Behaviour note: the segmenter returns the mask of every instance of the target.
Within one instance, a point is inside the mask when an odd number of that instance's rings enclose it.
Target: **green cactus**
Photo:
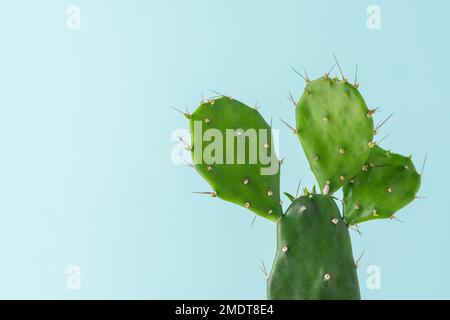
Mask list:
[[[357,224],[364,221],[376,219],[390,218],[399,210],[415,199],[416,194],[420,186],[421,177],[410,158],[399,155],[385,150],[376,145],[371,151],[368,158],[359,173],[345,184],[343,188],[344,194],[344,214],[346,221],[350,224]]]
[[[333,193],[339,189],[347,179],[355,175],[360,169],[369,154],[374,132],[372,115],[373,111],[369,110],[357,88],[344,80],[333,79],[326,76],[313,81],[307,81],[306,88],[296,108],[296,132],[299,137],[308,161],[321,189],[324,194]]]
[[[271,128],[256,110],[234,99],[227,97],[220,97],[201,104],[195,112],[190,116],[191,146],[194,165],[199,174],[210,184],[213,189],[212,195],[242,206],[269,220],[276,221],[282,216],[282,209],[280,201],[280,177],[279,162],[272,146]]]
[[[300,198],[284,193],[293,202],[284,215],[280,200],[280,181],[279,161],[274,151],[271,127],[256,110],[235,99],[225,96],[202,103],[193,114],[185,114],[190,121],[192,158],[196,169],[213,189],[209,194],[245,207],[257,214],[276,223],[278,247],[271,273],[267,275],[268,299],[361,299],[348,229],[350,226],[368,220],[392,217],[396,212],[414,199],[420,186],[421,178],[410,159],[384,150],[373,142],[374,130],[372,117],[375,111],[368,109],[356,85],[351,85],[342,75],[342,80],[325,76],[311,82],[307,77],[304,93],[296,105],[296,128],[290,128],[298,135],[311,168],[318,182],[322,194],[316,194],[315,187]],[[332,194],[343,186],[344,197],[344,214],[340,214]]]
[[[360,295],[355,263],[353,257],[350,238],[347,226],[341,217],[335,202],[330,196],[312,194],[295,199],[277,226],[277,251],[271,274],[268,278],[268,299],[275,299],[360,299]]]

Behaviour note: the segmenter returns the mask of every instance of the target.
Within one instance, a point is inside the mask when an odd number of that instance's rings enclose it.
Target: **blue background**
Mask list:
[[[366,299],[449,298],[450,242],[448,120],[450,49],[448,42],[450,4],[446,1],[318,1],[180,1],[1,1],[0,17],[0,298],[253,298],[265,298],[265,281],[260,270],[261,258],[269,269],[275,253],[275,225],[258,218],[251,229],[252,215],[244,209],[217,199],[193,195],[190,191],[210,189],[192,169],[171,162],[173,130],[187,126],[187,121],[168,106],[189,107],[191,111],[199,104],[201,93],[208,97],[212,89],[224,91],[249,104],[257,100],[266,119],[274,116],[274,127],[281,129],[280,157],[287,157],[282,172],[282,190],[295,192],[299,177],[307,187],[315,183],[298,141],[280,122],[279,117],[294,123],[294,109],[286,97],[290,89],[298,99],[304,84],[290,68],[306,69],[311,78],[319,77],[333,65],[332,52],[336,53],[351,80],[358,62],[360,89],[370,107],[382,107],[375,120],[396,113],[383,129],[383,134],[392,132],[382,145],[404,154],[412,154],[419,169],[427,150],[429,154],[420,194],[428,198],[416,201],[398,213],[403,223],[387,220],[361,224],[363,238],[352,232],[355,257],[366,249],[359,271],[362,295]],[[382,272],[382,290],[369,290],[366,286],[366,267],[378,264]],[[81,9],[81,29],[73,32],[66,27],[66,7],[76,3]],[[381,7],[382,25],[381,30],[368,30],[366,8],[372,3]],[[67,290],[67,265],[81,266],[81,290]]]

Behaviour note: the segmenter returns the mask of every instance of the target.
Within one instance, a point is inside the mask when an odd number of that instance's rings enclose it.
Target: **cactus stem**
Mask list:
[[[285,121],[282,119],[279,120],[281,121],[294,133],[292,134],[297,134],[298,132],[298,130],[294,128]]]

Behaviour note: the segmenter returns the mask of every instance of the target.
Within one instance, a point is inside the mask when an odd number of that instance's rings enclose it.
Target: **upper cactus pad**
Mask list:
[[[355,175],[361,168],[369,153],[370,149],[373,145],[372,141],[374,132],[372,115],[373,111],[369,110],[357,88],[346,81],[342,81],[325,76],[314,81],[308,81],[304,92],[296,108],[296,131],[299,137],[311,168],[318,181],[320,188],[324,194],[332,193],[338,190],[346,180]]]
[[[282,209],[280,201],[280,181],[279,163],[272,144],[271,128],[256,110],[234,99],[227,97],[222,97],[202,103],[190,117],[190,124],[193,162],[197,171],[210,184],[214,191],[213,195],[245,207],[263,217],[276,221],[282,216]]]
[[[346,183],[343,188],[344,194],[344,214],[346,221],[350,224],[356,224],[367,220],[387,218],[392,217],[394,213],[414,200],[416,194],[420,186],[421,177],[410,158],[395,154],[385,150],[378,146],[373,147],[365,164],[360,169],[360,173]]]

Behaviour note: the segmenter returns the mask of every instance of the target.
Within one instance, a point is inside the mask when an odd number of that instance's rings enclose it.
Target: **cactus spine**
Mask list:
[[[292,203],[284,214],[280,200],[280,180],[279,161],[274,151],[271,127],[256,110],[235,99],[225,96],[203,102],[192,115],[186,114],[190,122],[192,156],[195,168],[214,190],[208,194],[239,205],[277,224],[277,251],[271,273],[267,276],[268,299],[361,299],[348,229],[352,225],[373,219],[392,218],[395,213],[413,200],[420,186],[421,177],[410,158],[382,149],[373,140],[374,134],[373,115],[375,111],[368,108],[358,89],[358,85],[349,83],[342,75],[342,79],[325,76],[313,81],[305,77],[306,85],[300,100],[295,103],[296,128],[290,128],[298,135],[307,159],[320,187],[321,194],[306,191],[299,199],[285,192]],[[339,211],[332,194],[343,187],[343,215]]]

